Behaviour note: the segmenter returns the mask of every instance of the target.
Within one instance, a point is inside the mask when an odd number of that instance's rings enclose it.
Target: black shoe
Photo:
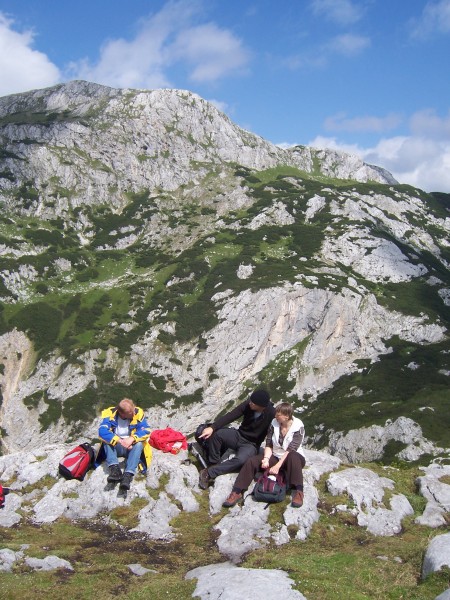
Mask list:
[[[199,487],[204,490],[206,490],[209,486],[209,482],[210,478],[207,467],[206,469],[201,470],[199,474]]]
[[[123,476],[120,468],[118,464],[114,464],[109,467],[109,474],[107,480],[110,483],[114,483],[120,481],[121,481]]]
[[[119,488],[125,490],[129,490],[134,476],[134,474],[129,472],[125,472],[121,481]]]

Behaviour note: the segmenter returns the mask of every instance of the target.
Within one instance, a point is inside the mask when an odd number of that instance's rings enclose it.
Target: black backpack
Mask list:
[[[254,500],[261,502],[266,502],[267,504],[280,502],[284,500],[286,496],[286,481],[281,471],[276,475],[269,474],[269,470],[266,470],[257,480],[252,493],[254,497]]]

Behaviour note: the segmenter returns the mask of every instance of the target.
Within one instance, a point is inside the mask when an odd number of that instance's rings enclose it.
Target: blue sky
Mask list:
[[[213,102],[237,124],[279,145],[301,144],[339,149],[360,155],[365,161],[388,168],[400,182],[415,185],[429,191],[450,192],[450,0],[71,0],[0,0],[0,96],[48,86],[73,79],[84,79],[111,86],[151,89],[165,87],[188,89]]]

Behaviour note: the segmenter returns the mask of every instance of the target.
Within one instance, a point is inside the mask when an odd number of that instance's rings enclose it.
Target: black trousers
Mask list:
[[[285,474],[287,480],[292,488],[299,486],[303,486],[303,468],[305,464],[305,458],[297,452],[289,452],[283,464],[281,469]],[[246,490],[253,480],[257,472],[262,470],[261,465],[263,454],[259,454],[256,456],[250,457],[246,462],[240,471],[238,476],[234,484],[234,488],[241,490]],[[278,458],[272,455],[269,460],[269,466],[272,467],[278,462]]]
[[[213,464],[207,468],[211,479],[223,474],[239,471],[238,470],[244,465],[248,459],[257,454],[259,447],[257,444],[250,442],[243,437],[237,429],[229,428],[218,429],[209,439],[208,444],[209,448],[208,453],[209,462]],[[220,463],[221,456],[228,450],[233,450],[235,457]]]

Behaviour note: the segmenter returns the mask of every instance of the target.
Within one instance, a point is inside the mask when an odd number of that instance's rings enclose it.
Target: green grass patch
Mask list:
[[[33,525],[25,520],[15,527],[2,530],[3,546],[18,552],[26,543],[25,555],[40,558],[53,554],[69,561],[75,571],[58,570],[47,572],[34,571],[19,562],[10,573],[2,573],[2,597],[14,599],[28,596],[31,588],[35,598],[50,600],[73,598],[81,600],[92,597],[112,598],[119,596],[141,600],[151,597],[156,599],[191,600],[196,584],[195,580],[185,580],[185,574],[194,568],[224,562],[225,558],[218,552],[214,527],[227,513],[225,509],[216,515],[209,515],[208,493],[196,494],[200,509],[195,512],[182,512],[170,522],[177,537],[172,542],[152,540],[141,534],[126,531],[137,522],[137,514],[146,501],[139,499],[126,506],[117,506],[110,515],[118,524],[108,523],[102,518],[73,522],[61,518],[52,524]],[[447,588],[450,571],[447,567],[421,581],[420,576],[424,554],[432,538],[446,530],[434,530],[414,524],[414,518],[423,509],[413,498],[419,498],[414,481],[419,473],[416,467],[401,469],[387,469],[372,463],[365,466],[395,481],[395,493],[405,493],[415,509],[415,514],[404,519],[402,533],[391,537],[375,537],[356,524],[355,518],[347,513],[334,514],[335,505],[346,502],[346,497],[335,497],[326,491],[326,475],[318,483],[320,520],[314,525],[306,541],[295,540],[296,528],[290,527],[291,542],[280,546],[271,543],[246,555],[239,566],[246,568],[284,570],[294,582],[295,587],[309,600],[346,600],[351,597],[360,600],[432,600]],[[287,500],[282,504],[270,506],[268,520],[273,527],[282,522]],[[140,577],[131,575],[127,565],[137,563],[154,571]],[[168,478],[165,474],[160,480],[160,492],[165,486]]]

